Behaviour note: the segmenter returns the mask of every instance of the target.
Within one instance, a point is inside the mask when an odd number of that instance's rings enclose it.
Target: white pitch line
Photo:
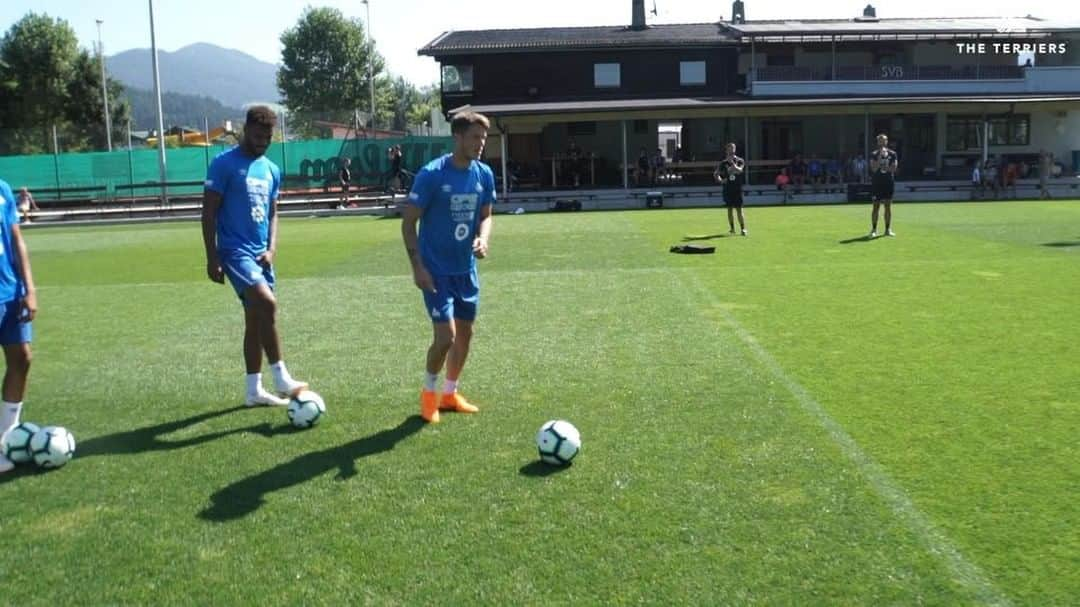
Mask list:
[[[755,358],[792,393],[801,408],[821,425],[847,458],[853,462],[875,491],[888,505],[896,516],[906,524],[924,543],[932,554],[942,561],[957,580],[974,592],[981,604],[1005,607],[1012,605],[1011,601],[995,587],[978,567],[967,559],[933,523],[916,506],[906,493],[873,458],[863,451],[846,431],[802,385],[788,374],[777,361],[726,309],[714,308],[734,330],[739,339]],[[709,291],[696,275],[691,276],[697,290],[707,301],[711,299]]]

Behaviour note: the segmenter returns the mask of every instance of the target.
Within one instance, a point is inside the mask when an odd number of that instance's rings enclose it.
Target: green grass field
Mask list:
[[[623,605],[1075,605],[1080,595],[1080,319],[1080,202],[896,205],[896,237],[866,241],[868,206],[747,208],[750,237],[715,237],[716,256],[677,256],[666,251],[686,237],[726,234],[726,215],[720,209],[497,216],[490,259],[481,262],[483,297],[474,348],[460,389],[483,408],[477,416],[446,415],[439,426],[423,427],[415,413],[430,327],[408,273],[397,221],[368,218],[283,220],[278,287],[286,362],[326,398],[330,415],[314,430],[292,431],[282,409],[242,409],[241,310],[230,289],[207,281],[196,223],[26,230],[40,289],[34,364],[24,420],[71,428],[79,442],[76,458],[60,471],[0,476],[0,604],[300,605]],[[580,429],[585,447],[573,467],[554,472],[537,464],[533,436],[544,420],[565,417]]]

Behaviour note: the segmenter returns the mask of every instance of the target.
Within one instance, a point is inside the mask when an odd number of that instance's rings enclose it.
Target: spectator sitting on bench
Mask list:
[[[791,182],[794,186],[795,194],[801,193],[802,187],[805,184],[807,172],[807,165],[800,153],[796,153],[794,157],[791,161],[788,168],[788,172]]]
[[[860,155],[856,155],[853,165],[854,165],[854,182],[861,184],[865,184],[867,180],[867,160]]]
[[[822,161],[817,158],[815,153],[814,158],[812,158],[807,164],[807,171],[810,183],[813,190],[816,194],[819,188],[819,185],[823,182],[824,170]]]
[[[830,159],[826,161],[826,184],[834,184],[839,185],[843,183],[842,166],[840,161],[836,159]]]
[[[39,211],[40,209],[27,187],[22,187],[19,192],[18,199],[18,210],[21,216],[21,220],[23,223],[27,223],[31,222],[30,210]]]
[[[1011,197],[1015,199],[1017,197],[1016,182],[1019,170],[1016,162],[1005,159],[1004,162],[1005,166],[1002,177],[1003,191],[1007,197],[1011,191]]]

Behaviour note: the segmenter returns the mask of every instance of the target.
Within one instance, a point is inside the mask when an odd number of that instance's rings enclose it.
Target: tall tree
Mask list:
[[[365,112],[370,111],[369,90],[369,61],[371,74],[378,80],[385,68],[385,62],[369,43],[363,23],[358,19],[347,19],[338,9],[308,7],[295,26],[285,31],[280,38],[283,46],[281,67],[278,73],[278,87],[291,116],[292,130],[302,129],[304,123],[317,119],[352,123],[354,110]]]
[[[70,134],[66,147],[80,149],[106,149],[106,143],[100,65],[100,60],[85,51],[81,51],[76,61],[73,76],[67,87],[68,101],[65,107],[65,118],[70,124],[68,130]],[[112,129],[112,138],[116,147],[120,147],[121,137],[125,136],[127,123],[131,116],[130,105],[124,94],[124,87],[118,82],[108,77],[109,111]]]
[[[27,154],[46,152],[52,149],[52,128],[57,127],[64,150],[104,149],[106,140],[104,122],[100,64],[97,59],[79,48],[75,33],[67,22],[31,12],[13,25],[0,41],[0,153]],[[114,141],[124,131],[130,111],[128,103],[121,99],[122,89],[118,82],[108,79]]]
[[[31,12],[11,27],[0,42],[0,60],[5,66],[0,81],[15,81],[15,90],[4,89],[0,94],[0,126],[10,129],[34,128],[34,133],[12,133],[9,143],[15,153],[49,150],[51,137],[51,126],[63,121],[68,97],[68,85],[73,79],[79,54],[77,37],[67,22]]]

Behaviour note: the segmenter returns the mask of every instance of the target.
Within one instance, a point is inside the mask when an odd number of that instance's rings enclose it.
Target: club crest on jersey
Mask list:
[[[456,226],[455,231],[455,239],[460,242],[464,240],[468,237],[470,230],[469,224],[461,223]]]

